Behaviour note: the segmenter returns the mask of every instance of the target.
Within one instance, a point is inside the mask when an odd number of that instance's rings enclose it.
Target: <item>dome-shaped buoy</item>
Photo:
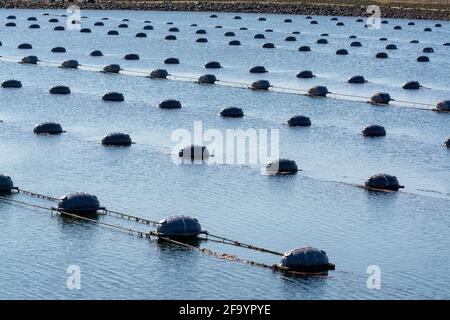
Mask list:
[[[92,32],[90,28],[81,28],[80,31],[80,33],[91,33]]]
[[[285,41],[289,42],[293,42],[297,41],[296,37],[292,36],[287,36],[285,39]]]
[[[16,27],[16,23],[12,22],[9,22],[5,24],[5,27]]]
[[[234,37],[235,35],[235,33],[230,31],[227,32],[223,34],[225,35],[223,36],[228,37]]]
[[[60,67],[63,68],[73,69],[77,69],[79,66],[79,64],[77,60],[67,60],[62,63]]]
[[[413,44],[417,44],[420,42],[417,40],[411,40],[410,43]]]
[[[386,135],[386,131],[384,127],[379,125],[368,125],[362,132],[363,136],[368,137],[379,137],[384,136]]]
[[[56,18],[52,18],[47,21],[50,23],[57,23],[60,21]]]
[[[342,22],[338,22],[337,24],[336,22],[336,26],[342,26],[346,25]]]
[[[353,47],[360,47],[362,46],[361,42],[357,41],[354,41],[350,43],[350,46]]]
[[[298,51],[303,52],[307,52],[311,51],[311,48],[308,46],[300,46],[298,49]]]
[[[28,27],[31,29],[40,29],[40,25],[38,24],[32,24]]]
[[[37,18],[35,17],[29,17],[28,16],[27,21],[37,21]]]
[[[428,56],[420,56],[416,58],[417,62],[429,62],[430,60]]]
[[[359,17],[356,21],[357,23],[361,23],[365,21],[364,20],[360,18]]]
[[[196,160],[204,160],[208,159],[210,155],[208,150],[206,146],[195,145],[191,145],[185,147],[179,151],[179,157],[185,160],[195,161]]]
[[[170,99],[162,101],[159,105],[159,107],[163,109],[178,109],[182,107],[181,102],[177,100],[171,99]]]
[[[328,87],[322,86],[314,86],[308,90],[308,94],[309,96],[318,97],[326,97],[326,96],[329,92],[327,88]]]
[[[57,206],[57,210],[60,211],[71,214],[80,215],[85,215],[98,213],[96,212],[101,209],[99,201],[96,196],[86,193],[72,193],[61,198]]]
[[[120,24],[119,23],[118,28],[128,28],[128,24],[122,23],[124,24]]]
[[[246,27],[241,27],[238,29],[244,31],[247,30],[249,29]]]
[[[397,177],[388,174],[380,173],[381,174],[376,174],[366,179],[365,183],[365,187],[370,189],[383,190],[397,191],[401,188],[405,188],[404,187],[400,185],[398,180]]]
[[[214,69],[222,68],[221,64],[219,62],[215,61],[213,61],[206,63],[204,66],[205,68]]]
[[[290,127],[301,126],[299,127],[304,127],[311,126],[311,122],[310,118],[305,116],[299,115],[298,115],[290,118],[287,123]]]
[[[288,251],[284,254],[279,267],[285,268],[289,270],[301,272],[322,272],[335,269],[335,265],[330,263],[325,251],[310,247],[304,247]]]
[[[192,27],[196,27],[199,25],[195,23],[194,23],[189,25]]]
[[[255,66],[249,69],[249,73],[258,73],[256,74],[266,73],[268,72],[264,66]]]
[[[347,50],[345,49],[339,49],[336,51],[336,55],[347,55],[349,54]]]
[[[150,72],[150,78],[155,79],[166,79],[168,75],[168,74],[167,70],[163,69],[157,69]]]
[[[124,101],[124,97],[122,93],[116,92],[108,92],[102,96],[102,100],[105,101],[116,102],[120,102]]]
[[[6,17],[6,19],[11,20],[15,20],[16,18],[16,16],[14,15],[10,15]]]
[[[411,90],[415,90],[420,89],[421,86],[419,82],[417,81],[409,81],[402,85],[403,90],[404,89]]]
[[[90,56],[95,57],[99,57],[103,56],[103,55],[102,51],[99,50],[95,50],[91,52],[90,55]]]
[[[388,39],[384,37],[382,37],[378,39],[380,40],[378,41],[387,41]]]
[[[4,194],[9,193],[10,193],[14,186],[12,179],[8,176],[1,174],[0,175],[0,193]]]
[[[22,87],[22,83],[20,81],[16,80],[6,80],[2,82],[1,85],[4,88],[20,88]]]
[[[66,86],[62,86],[63,85],[59,86],[55,86],[49,89],[49,93],[52,94],[58,94],[63,95],[70,94],[71,92],[70,88]]]
[[[310,21],[310,24],[313,25],[317,25],[318,23],[318,21],[314,20]]]
[[[54,53],[65,53],[66,51],[67,50],[63,47],[55,47],[51,49],[51,52]]]
[[[231,40],[229,43],[230,46],[239,46],[241,45],[240,41],[236,40]]]
[[[124,57],[125,60],[139,60],[140,58],[138,54],[130,53],[131,54],[126,54]]]
[[[430,32],[433,30],[431,28],[427,27],[428,28],[424,28],[424,32]]]
[[[438,23],[434,25],[436,26],[434,27],[438,27],[438,28],[442,27],[442,24]]]
[[[165,38],[165,40],[177,40],[176,36],[174,35],[167,35]]]
[[[449,138],[445,141],[444,145],[445,147],[450,148],[450,138]]]
[[[271,86],[270,82],[267,80],[257,80],[251,84],[251,89],[256,90],[268,90]]]
[[[434,53],[434,49],[431,47],[427,47],[423,48],[423,53]]]
[[[364,77],[360,75],[355,75],[357,76],[353,76],[347,80],[348,83],[355,84],[362,84],[367,82],[365,78]]]
[[[254,37],[254,39],[265,39],[265,35],[263,34],[255,34]]]
[[[397,26],[394,27],[394,30],[402,30],[402,27],[397,25]]]
[[[355,39],[358,37],[355,35],[351,35],[350,34],[349,39]]]
[[[39,60],[37,56],[27,56],[23,58],[22,58],[20,62],[20,63],[25,64],[37,64],[37,63]]]
[[[180,31],[179,28],[175,27],[172,27],[167,30],[170,32],[179,32]]]
[[[237,107],[230,107],[223,109],[220,113],[220,114],[222,117],[239,118],[244,116],[244,113],[242,109]]]
[[[151,25],[147,25],[143,27],[143,30],[154,30],[154,27]]]
[[[202,233],[201,226],[197,219],[191,217],[185,216],[171,216],[167,218],[160,221],[157,227],[157,233],[161,236],[171,238],[194,238]]]
[[[207,34],[207,31],[203,29],[198,29],[200,30],[196,30],[196,34]]]
[[[305,70],[298,72],[296,76],[298,78],[306,79],[315,77],[312,71],[308,70]]]
[[[450,46],[450,42],[446,42],[448,43],[444,43],[443,46]]]
[[[101,140],[102,145],[109,146],[123,146],[121,147],[131,146],[133,142],[130,136],[130,135],[123,133],[118,132],[114,132],[109,134],[102,138],[102,142]]]
[[[211,13],[210,18],[218,18],[218,15],[214,14],[212,14]]]
[[[119,35],[119,32],[116,30],[111,30],[107,32],[107,35]]]
[[[436,111],[446,112],[450,112],[450,100],[444,100],[437,103]]]
[[[411,21],[409,23],[408,21],[408,26],[415,26],[415,23]]]
[[[319,39],[315,42],[318,44],[328,44],[328,40],[323,38]]]
[[[95,21],[94,26],[104,26],[104,23],[102,22],[96,22]]]
[[[266,18],[264,17],[260,17],[259,16],[258,21],[266,21]]]
[[[198,43],[207,43],[208,41],[208,39],[206,38],[199,38],[195,41]]]
[[[375,104],[390,104],[388,103],[392,100],[390,95],[388,93],[378,92],[371,96],[371,100],[370,101]]]
[[[118,73],[122,70],[121,69],[120,65],[116,64],[111,64],[103,67],[102,72],[107,73]]]
[[[377,53],[375,57],[379,59],[386,59],[388,58],[388,54],[384,52],[381,52]]]
[[[275,48],[275,45],[272,43],[264,43],[262,46],[262,48],[267,48],[271,49]]]
[[[180,63],[179,59],[175,58],[168,58],[164,60],[164,64],[178,64]]]
[[[34,134],[41,135],[47,134],[48,135],[55,135],[62,134],[64,131],[62,127],[59,123],[51,122],[47,122],[36,125],[33,130]]]
[[[287,18],[283,21],[286,23],[292,23],[292,19]]]
[[[237,20],[241,20],[243,18],[240,16],[234,16],[233,19]]]
[[[270,174],[275,175],[294,174],[298,172],[298,168],[296,162],[292,160],[286,159],[279,159],[273,161],[266,166],[266,172]]]
[[[53,30],[56,31],[63,31],[66,29],[62,26],[55,26]]]
[[[198,83],[203,84],[215,84],[215,83],[217,80],[216,76],[213,74],[204,74],[206,75],[201,75],[198,79]]]
[[[146,38],[147,36],[147,34],[143,32],[138,32],[140,33],[136,33],[135,37],[138,38]]]
[[[17,48],[20,49],[32,49],[32,45],[28,43],[21,43],[23,44],[19,44]]]

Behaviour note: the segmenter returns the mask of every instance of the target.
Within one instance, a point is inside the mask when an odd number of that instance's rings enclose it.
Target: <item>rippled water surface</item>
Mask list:
[[[49,17],[39,10],[0,10],[0,80],[15,79],[22,81],[22,89],[0,89],[0,172],[11,176],[17,186],[56,197],[79,190],[96,194],[105,207],[156,220],[174,214],[194,215],[209,232],[283,252],[303,245],[323,248],[337,268],[325,277],[294,278],[253,266],[218,259],[172,245],[149,241],[90,223],[61,218],[41,210],[0,202],[0,299],[100,299],[104,298],[135,299],[237,298],[280,299],[360,299],[449,298],[450,151],[442,146],[449,135],[450,114],[429,111],[439,100],[450,99],[450,47],[442,45],[450,40],[450,23],[438,21],[415,21],[415,26],[408,26],[408,21],[391,19],[378,30],[369,30],[353,17],[338,18],[346,24],[340,27],[328,17],[313,17],[320,23],[314,26],[303,16],[240,14],[241,20],[232,19],[235,14],[220,13],[215,20],[207,13],[138,12],[126,11],[83,11],[82,27],[92,28],[92,33],[52,30],[57,25],[65,25],[64,11],[49,11]],[[295,176],[262,176],[259,165],[178,165],[171,160],[172,131],[181,127],[193,131],[194,121],[202,121],[203,129],[280,129],[280,156],[295,160],[302,171]],[[268,79],[274,86],[306,90],[316,84],[326,85],[331,92],[368,97],[378,91],[389,92],[394,99],[424,104],[395,103],[385,108],[341,96],[336,99],[316,99],[297,94],[259,92],[226,86],[199,85],[191,81],[160,81],[134,75],[111,75],[85,70],[63,70],[50,63],[76,58],[82,66],[98,68],[116,62],[125,69],[145,72],[164,67],[173,75],[193,77],[213,72],[218,79],[249,84],[256,79]],[[397,193],[371,193],[355,186],[377,171],[395,174],[406,188]],[[205,241],[200,246],[271,264],[280,262],[278,257]],[[107,132],[127,131],[136,143],[129,148],[103,148],[98,142]],[[33,135],[33,127],[44,120],[60,122],[68,133],[53,137]],[[378,139],[364,139],[359,132],[372,122],[385,126],[388,136]],[[381,270],[381,290],[368,290],[366,285],[368,265],[378,265]],[[81,290],[66,289],[67,266],[81,266]],[[292,129],[284,124],[295,114],[309,115],[313,123],[310,128]],[[242,119],[223,119],[218,114],[226,106],[242,107],[246,116]],[[108,91],[122,91],[126,101],[119,103],[102,102],[101,96]],[[182,110],[161,110],[158,102],[170,98],[181,100]],[[136,225],[103,215],[98,220],[147,231],[151,226]],[[55,204],[18,193],[10,198],[49,207]],[[43,62],[36,66],[19,64],[13,59],[36,54]],[[68,85],[73,92],[66,96],[49,95],[48,90],[55,85]],[[365,76],[369,83],[353,86],[345,81],[357,73]],[[415,79],[425,87],[415,91],[401,89],[402,83]],[[263,64],[270,72],[263,75],[249,74],[249,67]],[[317,76],[312,79],[296,79],[296,72],[310,69]],[[217,70],[204,69],[205,62],[218,60],[224,68]],[[176,41],[163,40],[173,26],[179,27]],[[146,31],[148,38],[134,38],[147,23],[155,29]],[[5,27],[7,15],[16,15],[16,27]],[[164,58],[179,57],[180,65],[163,65]],[[322,33],[328,33],[328,46],[315,43]],[[125,61],[124,54],[139,53],[140,61]],[[375,53],[388,51],[389,60],[374,59]],[[283,41],[293,31],[300,31],[295,42]],[[19,43],[32,43],[32,50],[17,50]],[[51,53],[51,47],[65,46],[67,53]],[[418,55],[430,56],[430,63],[415,62]],[[104,57],[88,56],[93,49],[103,50]],[[265,41],[275,43],[276,49],[260,48]],[[312,52],[298,52],[300,45],[310,45]],[[334,54],[343,47],[350,52],[346,57]],[[241,46],[228,46],[231,39],[241,40]],[[106,36],[108,30],[119,30],[120,36]],[[389,43],[397,44],[398,50],[384,50]],[[357,39],[364,46],[357,48],[348,45]],[[129,28],[116,28],[127,17]],[[266,40],[253,39],[255,33],[264,33]],[[41,29],[28,29],[31,23],[40,23]],[[433,47],[434,53],[422,53],[423,47]],[[198,37],[208,38],[208,43],[195,43]],[[206,29],[207,35],[196,35],[196,29]],[[93,24],[108,16],[101,28]],[[226,31],[235,31],[235,37],[224,37]],[[56,16],[60,23],[47,22]],[[424,27],[431,27],[433,32],[423,32]],[[37,22],[26,20],[35,15]],[[292,23],[282,21],[291,17]]]

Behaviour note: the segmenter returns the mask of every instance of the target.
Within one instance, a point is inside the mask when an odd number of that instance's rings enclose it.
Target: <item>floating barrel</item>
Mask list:
[[[51,52],[54,53],[65,53],[66,51],[67,50],[63,47],[55,47],[51,49]]]
[[[355,75],[357,76],[353,76],[347,80],[348,83],[355,84],[362,84],[367,82],[365,78],[364,77],[360,75]]]
[[[147,34],[142,32],[140,32],[136,34],[135,37],[138,38],[146,38],[147,36]]]
[[[139,60],[140,58],[138,54],[130,53],[131,54],[126,54],[124,57],[125,60]]]
[[[305,116],[299,115],[298,115],[290,118],[287,123],[291,127],[298,126],[302,127],[311,126],[311,122],[310,118]]]
[[[299,72],[298,72],[296,76],[298,77],[296,78],[308,79],[306,78],[311,78],[315,77],[312,71],[308,70],[304,70]]]
[[[154,30],[154,27],[150,25],[147,25],[143,27],[143,30]]]
[[[231,40],[229,43],[230,46],[239,46],[241,45],[240,41],[236,40]]]
[[[98,57],[103,56],[103,55],[102,51],[98,50],[95,50],[91,52],[90,55],[90,56],[94,57]]]
[[[91,33],[91,29],[87,28],[81,28],[80,31],[80,33]]]
[[[39,29],[40,27],[40,25],[38,24],[32,24],[28,27],[31,29]]]
[[[64,132],[62,127],[59,123],[49,122],[44,122],[46,123],[42,123],[35,126],[34,131],[33,129],[34,134],[41,135],[45,134],[52,135],[56,135],[61,134]]]
[[[345,49],[339,49],[336,51],[336,55],[347,55],[349,54],[347,50]]]
[[[254,39],[265,39],[265,35],[263,34],[255,34]]]
[[[384,52],[381,52],[377,53],[375,57],[379,59],[384,59],[388,58],[388,54]]]
[[[423,53],[433,53],[434,51],[435,50],[431,47],[426,47],[424,48],[423,49]]]
[[[21,49],[32,49],[32,45],[27,43],[23,43],[17,46],[19,47],[16,48]]]
[[[448,148],[450,148],[450,138],[449,138],[445,141],[444,145]]]
[[[389,44],[384,48],[387,50],[396,50],[398,49],[396,45],[394,44]]]
[[[66,86],[55,86],[49,89],[49,91],[50,94],[58,94],[63,95],[70,94],[71,92],[70,88]]]
[[[67,60],[62,63],[60,67],[62,68],[77,69],[79,65],[78,61],[76,60]]]
[[[230,107],[223,109],[220,113],[220,115],[223,117],[239,118],[244,116],[244,113],[242,109],[237,107]]]
[[[318,272],[330,270],[334,270],[335,266],[329,262],[329,260],[325,251],[310,247],[304,247],[288,251],[284,254],[280,264],[281,267],[286,268],[293,271],[306,272]]]
[[[124,97],[122,93],[114,92],[110,92],[108,93],[107,93],[102,96],[102,100],[107,101],[116,102],[120,102],[124,101]]]
[[[168,75],[168,74],[167,70],[163,69],[157,69],[150,72],[150,78],[155,79],[166,79]]]
[[[292,42],[297,41],[296,37],[292,36],[289,36],[285,38],[285,41]]]
[[[209,151],[206,147],[206,146],[195,145],[191,145],[185,147],[179,151],[179,157],[185,160],[192,160],[190,161],[199,160],[204,160],[208,159],[210,155]]]
[[[10,193],[14,186],[12,179],[8,176],[1,174],[0,175],[0,194],[3,194]]]
[[[267,48],[271,49],[275,48],[275,45],[272,43],[264,43],[262,46],[262,48]]]
[[[300,46],[298,49],[298,51],[303,52],[307,52],[311,51],[310,47],[308,46]]]
[[[197,219],[191,217],[185,216],[172,216],[160,221],[157,229],[157,233],[164,237],[175,238],[194,238],[202,233],[201,226]]]
[[[180,63],[179,59],[175,58],[168,58],[164,60],[164,64],[178,64]]]
[[[370,100],[372,103],[379,104],[390,104],[388,103],[392,100],[389,94],[388,93],[378,92],[371,96]]]
[[[214,69],[222,68],[221,64],[219,62],[215,61],[213,61],[206,63],[204,66],[205,68]]]
[[[177,40],[176,36],[174,35],[167,35],[165,38],[165,40]]]
[[[121,69],[120,65],[116,64],[112,64],[108,65],[107,64],[104,68],[103,66],[102,72],[107,73],[119,73]]]
[[[22,87],[22,83],[20,81],[16,80],[6,80],[2,82],[1,85],[4,88],[20,88]]]
[[[360,47],[362,46],[361,42],[357,41],[353,41],[355,42],[351,42],[350,45],[352,47]]]
[[[86,214],[92,214],[96,213],[100,209],[100,204],[96,196],[86,193],[72,193],[61,198],[57,206],[58,211],[60,211],[72,214],[79,214],[81,215]]]
[[[39,61],[37,56],[33,56],[34,55],[30,56],[27,56],[21,59],[20,63],[25,64],[37,64],[38,60]]]
[[[265,68],[264,66],[255,66],[249,69],[250,74],[251,73],[266,73],[268,72]]]
[[[203,29],[200,29],[196,31],[196,34],[207,34],[207,31]]]
[[[379,125],[369,125],[369,126],[365,128],[362,132],[363,136],[370,137],[377,137],[384,136],[386,135],[386,131],[384,127]]]
[[[198,83],[205,84],[214,84],[217,80],[216,76],[212,74],[204,74],[206,75],[201,75],[198,79]]]
[[[323,38],[319,39],[315,42],[318,44],[328,44],[328,40]]]
[[[235,33],[230,31],[223,34],[225,35],[223,36],[227,37],[231,37],[235,36]]]
[[[270,174],[294,174],[298,172],[298,168],[296,163],[292,160],[286,159],[279,159],[273,161],[266,166],[266,171]]]
[[[417,81],[409,81],[402,85],[402,88],[405,89],[412,90],[416,90],[420,88],[421,86],[419,82]]]
[[[327,88],[328,87],[322,86],[314,86],[308,90],[308,95],[316,97],[326,97],[326,96],[329,92]]]
[[[169,99],[162,101],[159,105],[160,108],[165,109],[178,109],[182,107],[181,102],[177,100],[172,99]]]
[[[119,32],[116,30],[111,30],[107,32],[107,35],[119,35]]]
[[[450,112],[450,100],[443,100],[438,103],[436,109],[437,111],[441,111]]]
[[[206,43],[209,41],[205,38],[199,38],[195,41],[198,43]]]
[[[268,90],[271,86],[270,82],[267,80],[257,80],[251,84],[251,89],[256,90]]]
[[[417,62],[428,62],[430,61],[429,57],[425,56],[420,56],[416,58]]]
[[[56,31],[63,31],[66,29],[62,26],[55,26],[53,30]]]
[[[131,146],[133,142],[130,136],[130,135],[123,133],[115,132],[107,135],[103,138],[102,139],[101,144],[107,146]]]
[[[380,173],[381,174],[376,174],[366,179],[365,183],[365,187],[368,188],[372,189],[385,190],[397,191],[401,188],[405,188],[404,187],[400,185],[398,180],[397,177],[388,174]]]

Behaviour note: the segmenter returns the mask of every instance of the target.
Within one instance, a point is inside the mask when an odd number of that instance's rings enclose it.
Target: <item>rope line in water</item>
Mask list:
[[[225,260],[238,262],[252,265],[284,273],[287,273],[295,275],[308,275],[311,273],[308,273],[290,270],[284,267],[275,264],[271,265],[247,259],[240,258],[235,255],[213,251],[206,248],[201,248],[163,236],[153,231],[145,232],[109,223],[98,221],[93,219],[62,211],[57,211],[58,216],[64,214],[64,215],[106,227],[124,232],[131,235],[136,235],[141,238],[145,238],[149,239],[153,237],[163,240],[169,243],[184,247],[204,254],[210,256]],[[56,211],[52,208],[46,207],[17,200],[11,199],[0,195],[0,201],[11,205],[16,204],[33,208],[49,211],[52,213]],[[270,253],[270,250],[266,251]]]
[[[307,90],[296,88],[292,88],[272,85],[271,88],[276,90],[270,90],[273,92],[309,96]],[[222,80],[217,80],[218,84],[223,86],[243,89],[250,88],[250,84],[241,82]],[[340,99],[336,97],[344,97],[360,99],[365,99],[361,102],[368,102],[370,97],[351,94],[332,92],[328,93],[335,97],[326,96],[327,99]],[[411,106],[418,105],[430,107],[435,107],[435,104],[420,102],[401,100],[392,99],[393,102],[402,103]],[[169,74],[168,79],[176,81],[180,79],[179,81],[184,81],[182,79],[198,82],[198,78],[195,77],[178,75]],[[135,74],[133,75],[141,74],[146,77],[149,77],[150,71],[148,72],[130,69],[122,69],[120,70],[126,73],[121,73],[122,75],[126,75]],[[79,70],[82,70],[96,72],[102,72],[102,68],[98,66],[79,64]],[[16,57],[0,56],[0,60],[8,62],[11,60],[15,62],[20,62],[22,58]],[[38,60],[41,62],[52,65],[61,66],[60,62],[45,60]],[[413,107],[414,109],[428,111],[432,111],[434,109],[417,107]]]

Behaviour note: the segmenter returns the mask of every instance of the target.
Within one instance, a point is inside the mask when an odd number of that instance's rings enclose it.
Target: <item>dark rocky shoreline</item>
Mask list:
[[[227,12],[260,13],[291,14],[342,16],[367,16],[366,7],[362,5],[354,5],[344,4],[340,5],[326,4],[298,3],[269,2],[235,1],[224,2],[214,1],[209,2],[201,1],[183,1],[171,2],[163,1],[159,2],[153,1],[148,2],[144,1],[119,1],[102,0],[66,1],[36,0],[32,1],[20,0],[3,0],[0,5],[3,8],[38,9],[62,9],[67,7],[72,4],[77,4],[83,9],[118,10],[142,10],[165,11],[186,11],[209,12]],[[380,5],[382,16],[384,18],[424,19],[435,20],[450,20],[450,8],[444,9],[429,9],[406,4],[400,7]]]

